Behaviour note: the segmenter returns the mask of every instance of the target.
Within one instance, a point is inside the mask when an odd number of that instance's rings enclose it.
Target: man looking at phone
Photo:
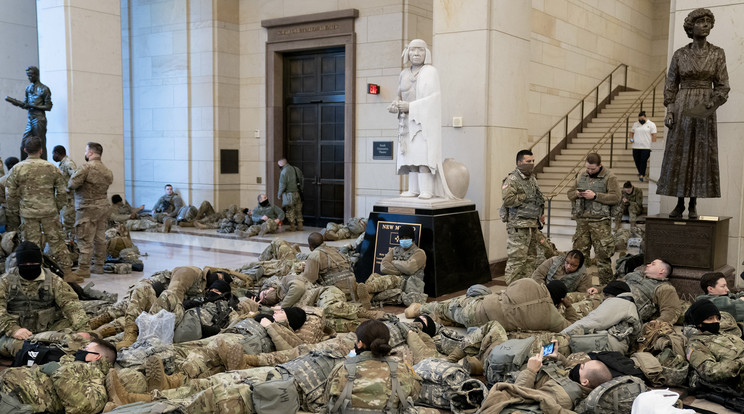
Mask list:
[[[572,218],[577,222],[575,234],[573,238],[573,249],[580,250],[588,260],[590,256],[590,249],[594,248],[595,256],[600,284],[606,284],[613,279],[611,259],[615,251],[614,239],[611,230],[612,210],[620,201],[620,189],[616,178],[609,169],[602,166],[600,154],[591,153],[586,156],[586,170],[577,176],[574,182],[567,192],[568,199],[572,202]]]

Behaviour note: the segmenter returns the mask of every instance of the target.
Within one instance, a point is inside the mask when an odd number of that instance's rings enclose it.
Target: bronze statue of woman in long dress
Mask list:
[[[714,25],[714,16],[710,10],[701,8],[693,11],[686,17],[683,26],[687,34],[694,41],[675,51],[670,64],[664,91],[664,104],[667,108],[665,123],[667,129],[665,151],[656,194],[678,197],[678,203],[668,217],[681,217],[685,209],[684,198],[689,197],[688,218],[697,218],[696,198],[720,198],[720,183],[718,155],[716,109],[726,102],[730,88],[723,49],[708,43],[706,39]]]

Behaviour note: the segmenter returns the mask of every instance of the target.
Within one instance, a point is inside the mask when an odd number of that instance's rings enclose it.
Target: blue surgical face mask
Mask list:
[[[401,239],[400,242],[400,246],[404,248],[405,249],[407,249],[411,247],[413,242],[412,239]]]

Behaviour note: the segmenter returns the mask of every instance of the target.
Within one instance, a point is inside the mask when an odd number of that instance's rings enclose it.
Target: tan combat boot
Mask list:
[[[95,274],[99,274],[101,275],[105,273],[103,265],[99,265],[97,264],[90,267],[90,273]]]
[[[138,334],[138,329],[136,324],[132,322],[126,322],[124,330],[124,336],[122,340],[116,344],[117,351],[122,348],[131,346],[137,340]]]
[[[419,303],[413,303],[405,309],[404,313],[406,317],[412,319],[416,317],[421,315],[421,304]]]
[[[163,222],[162,232],[165,233],[169,233],[171,230],[172,226],[175,222],[176,221],[172,218],[165,218]]]
[[[118,333],[115,327],[110,324],[105,324],[92,331],[101,339],[110,337],[115,335]]]
[[[163,364],[161,359],[153,355],[146,359],[145,367],[147,384],[148,391],[159,390],[165,390],[180,387],[184,382],[184,378],[183,374],[166,375]]]
[[[473,356],[467,356],[466,358],[464,367],[469,368],[470,374],[474,376],[482,376],[484,372],[483,365],[481,361],[477,357]]]
[[[371,309],[371,297],[368,291],[367,287],[365,283],[358,283],[356,289],[356,293],[358,298],[361,305],[364,309]]]
[[[89,322],[91,329],[96,329],[105,324],[112,321],[113,317],[107,312],[99,315],[93,318],[91,318]]]
[[[298,221],[297,224],[297,230],[299,231],[303,231],[303,223],[302,221]]]
[[[141,401],[146,402],[152,402],[152,397],[148,394],[141,394],[129,393],[122,384],[117,374],[116,369],[111,369],[108,374],[105,381],[107,391],[110,399],[116,406],[129,404],[135,402]]]
[[[194,221],[193,223],[194,227],[198,228],[199,229],[206,229],[209,227],[202,223],[201,223],[198,221]]]
[[[220,338],[217,341],[217,353],[226,369],[228,371],[245,369],[245,362],[243,356],[243,348],[238,344],[234,344],[230,345]]]

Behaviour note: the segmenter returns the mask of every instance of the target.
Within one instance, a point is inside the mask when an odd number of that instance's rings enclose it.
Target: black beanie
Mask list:
[[[566,285],[562,281],[558,280],[553,280],[547,284],[547,289],[549,290],[553,303],[556,305],[561,302],[562,299],[565,298],[568,292]]]
[[[626,293],[631,292],[629,285],[623,281],[613,280],[604,287],[603,292],[608,295],[617,296],[622,293]]]
[[[286,315],[288,323],[293,330],[297,330],[302,327],[306,320],[306,312],[298,307],[288,307],[283,309]]]
[[[716,315],[721,316],[718,308],[709,299],[700,299],[691,305],[685,314],[685,324],[696,326],[702,324],[704,320],[711,316]]]
[[[422,331],[431,337],[435,336],[437,329],[436,324],[432,318],[429,315],[423,314],[418,317],[413,321],[422,325]],[[423,324],[419,319],[426,319],[426,324]]]
[[[214,281],[208,288],[209,290],[214,289],[215,289],[222,293],[222,294],[231,292],[231,287],[229,283],[223,280],[219,280]]]
[[[20,244],[16,250],[16,263],[20,265],[28,263],[35,263],[42,264],[42,255],[41,251],[38,246],[34,243],[29,241],[25,241]]]
[[[414,229],[413,227],[408,225],[403,225],[399,230],[399,238],[402,239],[414,239]]]

